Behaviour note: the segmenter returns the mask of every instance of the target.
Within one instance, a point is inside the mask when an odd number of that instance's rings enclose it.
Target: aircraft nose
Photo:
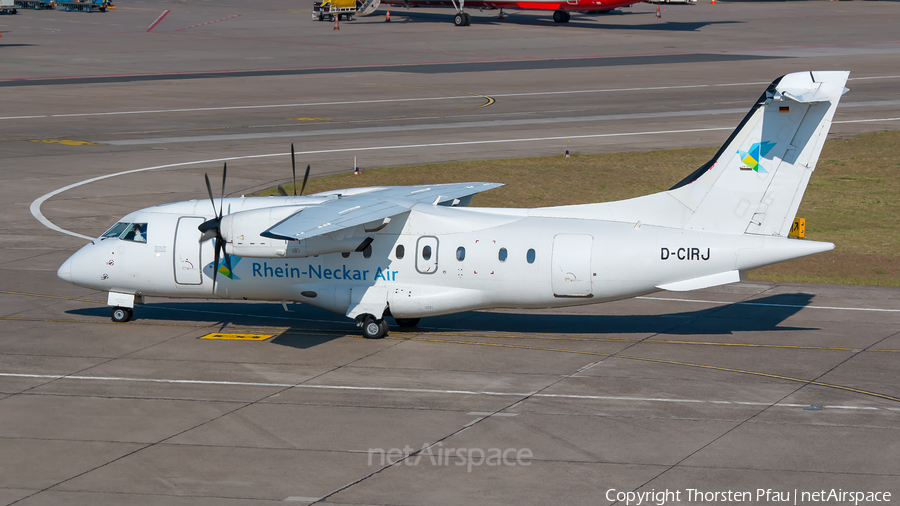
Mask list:
[[[72,257],[70,257],[60,266],[57,272],[58,277],[65,281],[72,283],[73,282],[72,273]]]

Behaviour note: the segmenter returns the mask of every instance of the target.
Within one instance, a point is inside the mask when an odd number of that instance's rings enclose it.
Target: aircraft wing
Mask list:
[[[265,237],[286,240],[301,240],[389,218],[407,212],[415,205],[421,203],[430,203],[434,205],[456,205],[462,200],[475,194],[501,186],[501,183],[485,183],[478,182],[429,185],[387,187],[374,191],[346,196],[334,195],[334,199],[304,209],[292,215],[260,234]]]

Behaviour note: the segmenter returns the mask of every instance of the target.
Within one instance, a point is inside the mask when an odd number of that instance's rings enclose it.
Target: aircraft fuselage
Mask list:
[[[80,250],[60,269],[60,276],[80,286],[122,294],[184,298],[207,298],[299,301],[344,314],[359,300],[352,295],[379,288],[392,315],[396,317],[421,317],[489,307],[545,308],[603,302],[654,292],[664,285],[730,272],[736,282],[739,271],[798,256],[801,248],[819,244],[806,241],[700,232],[614,221],[530,216],[527,210],[463,208],[421,205],[373,235],[370,251],[334,253],[299,258],[231,256],[231,271],[221,260],[214,294],[212,290],[213,242],[201,242],[197,225],[213,217],[199,210],[209,205],[204,201],[190,201],[144,209],[122,218],[122,224],[145,224],[145,243],[113,237],[97,239]],[[243,210],[290,204],[289,197],[225,199],[225,209]]]

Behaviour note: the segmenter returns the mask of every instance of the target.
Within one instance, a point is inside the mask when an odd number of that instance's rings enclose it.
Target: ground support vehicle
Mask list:
[[[55,1],[49,0],[15,0],[14,3],[17,8],[30,9],[42,10],[43,9],[53,9],[55,5]]]
[[[323,0],[314,2],[313,7],[312,19],[319,21],[333,21],[335,18],[340,19],[352,20],[352,15],[357,12],[357,5],[356,0]]]
[[[14,0],[0,0],[0,13],[4,13],[15,14],[17,13],[16,6]]]
[[[109,9],[115,8],[109,0],[77,0],[65,1],[61,0],[57,2],[57,10],[73,11],[94,12],[94,11],[105,12]]]

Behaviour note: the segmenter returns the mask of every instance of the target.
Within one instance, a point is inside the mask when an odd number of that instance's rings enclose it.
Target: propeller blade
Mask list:
[[[287,192],[285,191],[281,185],[278,185],[277,188],[278,192],[280,196],[284,197],[288,196]]]
[[[225,186],[227,170],[227,162],[225,162],[223,168],[222,189],[220,203],[218,217],[220,220],[222,217],[223,204],[225,191]]]
[[[291,155],[293,183],[293,188],[294,196],[297,196],[296,183],[296,172],[295,157],[294,146],[292,142],[291,147]],[[302,196],[302,189],[301,194]]]
[[[224,257],[225,263],[229,272],[231,272],[232,268],[231,262],[230,259],[230,255],[228,255],[225,246],[225,242],[223,238],[222,240],[222,254]]]
[[[218,236],[215,245],[214,261],[213,266],[213,278],[212,293],[215,294],[215,288],[218,270],[220,254],[219,247],[219,240]]]
[[[211,189],[211,185],[208,176],[208,174],[204,174],[206,185],[211,202],[213,206],[214,215],[216,211],[213,194]]]
[[[300,194],[302,197],[310,172],[310,166],[308,163],[303,181],[301,189]]]
[[[203,232],[198,242],[200,242],[201,243],[213,238],[217,236],[216,235],[215,231],[208,230]]]

